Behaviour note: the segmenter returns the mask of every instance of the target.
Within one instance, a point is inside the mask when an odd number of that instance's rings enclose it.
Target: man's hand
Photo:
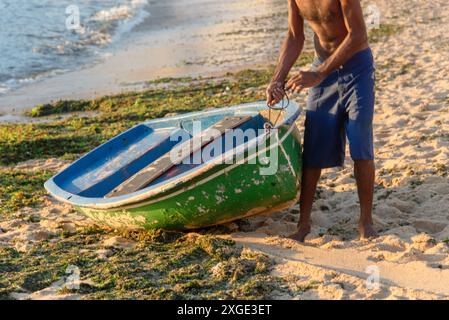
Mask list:
[[[284,86],[283,83],[279,82],[271,82],[268,87],[266,91],[267,103],[268,106],[272,106],[278,103],[284,98],[285,94]]]
[[[300,71],[297,75],[293,77],[287,82],[286,89],[294,91],[296,93],[300,93],[303,89],[308,88],[314,87],[321,83],[324,79],[323,75],[317,72],[313,71]]]

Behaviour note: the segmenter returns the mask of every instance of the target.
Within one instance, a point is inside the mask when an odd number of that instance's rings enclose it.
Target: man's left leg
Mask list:
[[[357,184],[360,207],[359,233],[361,239],[377,238],[377,234],[373,226],[372,212],[374,188],[375,171],[374,160],[355,160],[354,173]]]
[[[372,212],[375,174],[374,159],[373,126],[373,122],[375,99],[375,73],[374,62],[371,50],[367,49],[355,55],[345,66],[341,80],[340,92],[342,92],[341,101],[347,115],[345,123],[346,134],[349,142],[351,156],[354,161],[354,174],[356,179],[360,204],[360,217],[359,226],[360,238],[372,238],[377,236],[373,226]]]

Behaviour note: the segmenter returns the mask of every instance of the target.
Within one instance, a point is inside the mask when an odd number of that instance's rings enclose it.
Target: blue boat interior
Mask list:
[[[228,111],[207,116],[183,117],[177,119],[144,123],[133,128],[105,143],[86,155],[53,178],[56,185],[68,193],[86,198],[103,198],[118,186],[163,155],[169,152],[178,144],[186,138],[191,138],[194,131],[194,121],[201,121],[201,127],[203,131],[225,117],[239,115],[234,111]],[[172,167],[147,186],[154,185],[187,172],[202,164],[202,156],[199,157],[200,161],[194,161],[198,155],[194,153],[190,155],[191,161],[187,164],[181,163]],[[244,130],[253,129],[257,136],[263,128],[266,121],[257,110],[241,114],[251,115],[251,119],[237,128]],[[233,145],[226,144],[224,139],[220,139],[222,148],[211,148],[210,159],[218,156],[223,152],[237,146],[237,143],[248,142],[248,137],[242,141],[233,140]],[[178,141],[172,137],[179,137]]]

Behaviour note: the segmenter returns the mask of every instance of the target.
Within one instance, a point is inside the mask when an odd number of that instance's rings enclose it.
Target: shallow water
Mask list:
[[[76,0],[76,7],[70,7],[75,2],[68,0],[0,0],[0,95],[34,80],[77,68],[102,53],[102,49],[115,42],[124,34],[149,14],[145,9],[148,0]],[[75,18],[79,10],[79,19]]]

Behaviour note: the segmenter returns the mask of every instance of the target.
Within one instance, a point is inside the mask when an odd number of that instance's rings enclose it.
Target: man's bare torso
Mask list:
[[[346,27],[341,6],[339,0],[295,0],[300,12],[300,13],[304,20],[307,20],[315,35],[314,39],[316,51],[321,58],[326,59],[336,50],[346,37],[348,33],[347,27]],[[368,42],[364,47],[358,48],[362,50],[368,47]]]

